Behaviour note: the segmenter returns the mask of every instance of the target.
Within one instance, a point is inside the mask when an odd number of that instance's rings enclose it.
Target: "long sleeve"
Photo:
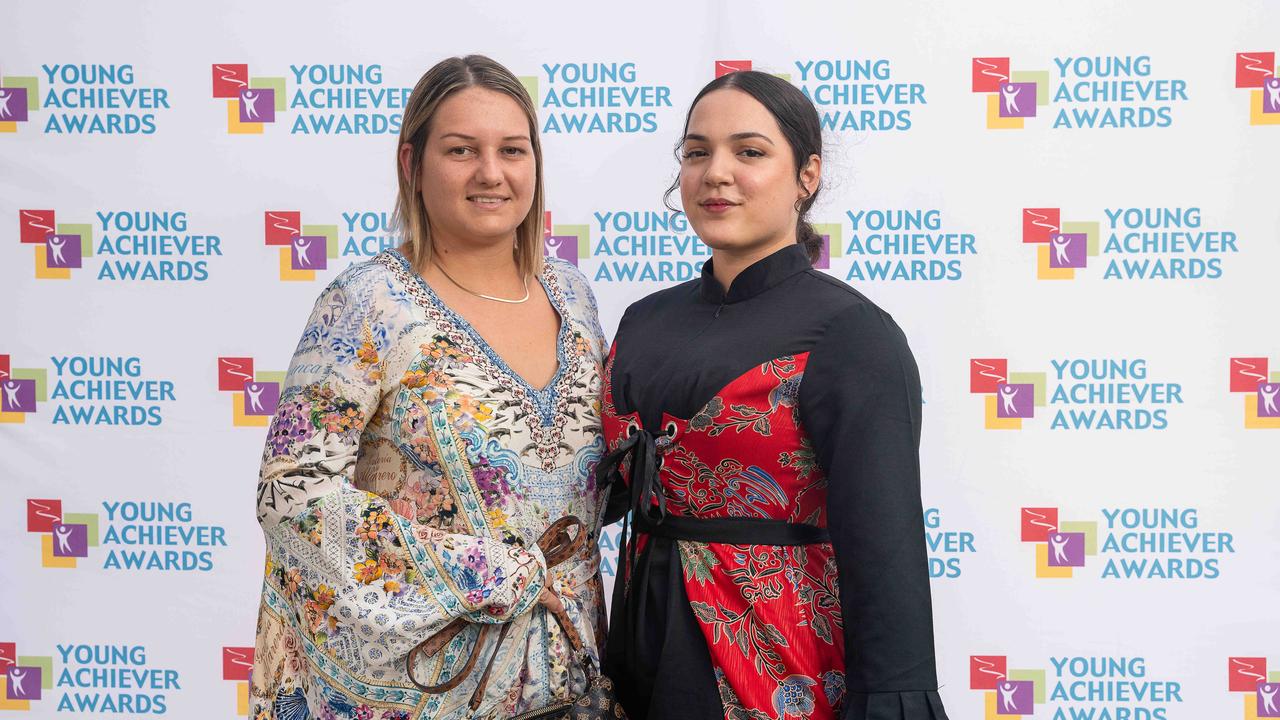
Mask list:
[[[801,420],[811,437],[817,457],[828,478],[828,524],[837,563],[844,628],[848,698],[844,718],[852,720],[946,720],[937,689],[930,590],[921,499],[918,453],[921,422],[921,400],[918,370],[903,333],[887,314],[866,302],[838,312],[812,351],[799,394]]]
[[[268,585],[277,587],[278,613],[294,612],[312,641],[359,654],[368,665],[399,666],[409,649],[457,616],[476,622],[503,622],[532,608],[544,583],[545,563],[536,545],[525,548],[486,537],[443,532],[398,515],[381,496],[357,489],[352,482],[363,430],[378,411],[384,395],[399,391],[405,362],[396,362],[398,334],[409,321],[409,301],[390,281],[385,269],[366,263],[343,272],[319,297],[291,363],[265,447],[258,494],[258,515],[268,543]]]

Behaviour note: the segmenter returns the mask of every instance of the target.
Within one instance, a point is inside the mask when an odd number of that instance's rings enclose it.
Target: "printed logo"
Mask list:
[[[82,268],[84,259],[94,254],[93,225],[84,223],[56,224],[55,210],[31,210],[19,209],[19,243],[33,245],[35,264],[35,277],[39,279],[71,279],[72,270]]]
[[[973,532],[944,529],[939,508],[925,508],[924,516],[930,572],[930,577],[935,579],[944,578],[951,579],[960,577],[962,573],[962,563],[964,558],[976,552],[974,542],[975,536]]]
[[[1036,408],[1044,408],[1053,416],[1048,425],[1050,430],[1165,430],[1169,423],[1168,406],[1183,404],[1182,384],[1173,382],[1155,382],[1150,380],[1147,360],[1143,358],[1060,358],[1051,360],[1052,379],[1045,373],[1009,373],[1007,358],[978,358],[970,360],[970,393],[984,395],[984,427],[989,430],[1022,429],[1022,421],[1036,417]]]
[[[1021,542],[1033,543],[1035,548],[1035,573],[1037,578],[1071,578],[1075,569],[1085,566],[1086,556],[1095,556],[1097,552],[1098,522],[1059,521],[1059,508],[1025,508],[1021,508]]]
[[[1230,359],[1229,384],[1229,392],[1243,395],[1244,403],[1244,427],[1250,429],[1280,429],[1280,370],[1269,372],[1269,357],[1234,357]]]
[[[660,120],[669,115],[672,107],[670,86],[647,83],[645,75],[635,62],[598,62],[542,63],[542,75],[519,77],[539,111],[542,134],[651,134],[658,131]]]
[[[593,212],[591,224],[553,224],[550,211],[545,217],[544,234],[544,253],[574,263],[595,282],[683,282],[699,276],[705,259],[710,257],[710,249],[693,233],[686,216],[681,212],[661,211],[610,210]]]
[[[1010,57],[974,57],[971,66],[971,92],[986,94],[986,125],[988,129],[1024,129],[1025,118],[1035,118],[1039,107],[1047,106],[1049,101],[1049,71],[1011,71]]]
[[[1241,693],[1243,697],[1245,720],[1254,720],[1258,718],[1280,718],[1280,671],[1268,672],[1267,657],[1229,657],[1228,662],[1228,688],[1230,692]]]
[[[970,655],[970,689],[983,692],[984,717],[988,720],[1038,715],[1056,720],[1074,718],[1154,720],[1167,718],[1172,705],[1184,702],[1181,682],[1151,676],[1146,658],[1139,656],[1050,656],[1051,671],[1007,669],[1008,660],[1006,655]]]
[[[1096,257],[1102,263],[1101,278],[1105,280],[1162,280],[1173,281],[1214,280],[1223,277],[1222,255],[1238,253],[1238,235],[1234,231],[1210,227],[1205,224],[1202,209],[1198,207],[1104,208],[1108,235],[1102,240],[1100,223],[1095,221],[1063,221],[1061,208],[1042,207],[1022,209],[1022,243],[1037,245],[1036,267],[1038,280],[1076,279],[1076,270],[1086,270]]]
[[[1100,509],[1101,521],[1061,520],[1059,507],[1022,507],[1020,521],[1022,542],[1034,544],[1035,551],[1035,577],[1040,578],[1073,578],[1076,570],[1092,564],[1087,558],[1101,557],[1103,563],[1099,576],[1102,580],[1216,580],[1223,574],[1222,557],[1236,553],[1233,533],[1203,528],[1199,510],[1195,508],[1137,507],[1113,507]]]
[[[947,227],[940,210],[928,208],[906,209],[847,209],[844,214],[851,227],[851,233],[843,254],[851,259],[845,278],[847,282],[886,281],[890,282],[957,281],[963,278],[965,260],[977,253],[975,235]]]
[[[1024,208],[1022,212],[1022,243],[1038,245],[1036,261],[1037,278],[1044,280],[1075,279],[1075,270],[1087,267],[1089,257],[1096,257],[1099,253],[1099,243],[1100,227],[1098,222],[1061,221],[1061,210],[1057,208]]]
[[[289,76],[250,76],[248,63],[218,63],[212,65],[212,98],[226,100],[227,132],[231,134],[262,134],[266,126],[283,119],[278,114],[287,112],[291,114],[290,135],[375,135],[398,134],[401,124],[401,116],[412,88],[384,85],[383,69],[380,64],[309,64],[289,66]]]
[[[53,690],[53,656],[21,656],[17,654],[17,644],[13,642],[0,642],[0,710],[30,711],[32,701],[40,701],[43,697],[44,691]]]
[[[154,134],[157,128],[155,112],[142,111],[169,110],[168,89],[161,87],[145,87],[137,84],[133,65],[73,64],[41,64],[41,76],[0,75],[0,133],[16,133],[20,124],[25,124],[36,118],[31,113],[47,109],[43,133],[48,134]],[[48,90],[42,93],[42,82]]]
[[[255,371],[253,357],[218,357],[217,362],[217,386],[219,391],[230,393],[232,402],[232,424],[236,427],[266,427],[277,409],[286,373],[282,371]]]
[[[1010,57],[974,57],[971,63],[971,92],[985,95],[986,128],[991,129],[1023,129],[1028,118],[1052,114],[1052,129],[1097,129],[1170,127],[1174,121],[1174,103],[1187,101],[1187,80],[1154,77],[1151,57],[1142,56],[1068,56],[1053,58],[1057,84],[1051,88],[1050,71],[1013,71]]]
[[[218,63],[212,65],[212,98],[226,100],[227,116],[227,133],[232,134],[262,134],[266,124],[276,122],[276,112],[285,112],[287,100],[287,85],[285,77],[250,77],[248,64]]]
[[[1251,125],[1280,125],[1280,80],[1277,70],[1276,52],[1236,53],[1235,84],[1236,89],[1247,89],[1250,97],[1249,106],[1249,120]]]
[[[27,499],[27,532],[40,535],[41,566],[48,568],[77,568],[77,560],[88,557],[90,547],[99,547],[99,515],[90,513],[64,513],[61,499]]]
[[[103,515],[92,513],[64,513],[61,499],[27,499],[27,531],[40,537],[41,565],[47,568],[77,568],[77,561],[90,557],[90,548],[105,546],[107,550],[100,567],[105,570],[207,572],[213,570],[216,548],[227,548],[225,526],[196,524],[192,505],[188,502],[170,502],[114,500],[101,502]],[[99,521],[105,514],[105,523]]]
[[[1044,669],[1007,669],[1007,656],[991,655],[970,655],[970,689],[983,692],[984,717],[1034,715],[1036,706],[1045,704],[1047,680]]]
[[[223,646],[222,651],[222,680],[235,682],[236,692],[236,715],[247,717],[249,702],[249,687],[254,655],[254,647],[231,647]]]
[[[1022,420],[1034,418],[1035,407],[1045,407],[1045,391],[1047,382],[1045,373],[1009,373],[1007,358],[985,358],[970,360],[970,393],[984,395],[984,425],[987,430],[1022,430]]]
[[[122,281],[201,282],[209,278],[210,267],[207,258],[223,255],[219,235],[194,233],[186,211],[95,211],[96,223],[55,223],[55,211],[22,209],[19,214],[19,243],[32,245],[35,257],[35,277],[39,279],[71,279],[73,269],[85,268],[87,259],[96,256],[97,264],[93,277],[99,280]],[[95,242],[95,231],[101,235]]]
[[[28,414],[37,412],[38,403],[47,402],[47,370],[43,368],[16,368],[11,366],[11,356],[3,353],[0,357],[0,423],[25,423]]]
[[[300,211],[269,210],[264,213],[265,227],[265,245],[279,247],[279,279],[283,281],[314,281],[316,270],[327,270],[328,260],[337,258],[339,251],[338,225],[303,225]]]
[[[823,130],[844,132],[907,131],[913,128],[912,110],[927,103],[923,83],[898,82],[894,76],[892,62],[884,58],[804,58],[791,61],[795,73],[771,73],[796,85],[816,106]],[[719,60],[714,63],[716,78],[732,72],[752,69],[752,60]]]

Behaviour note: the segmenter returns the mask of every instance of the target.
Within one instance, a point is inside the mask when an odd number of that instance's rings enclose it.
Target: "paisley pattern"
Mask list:
[[[678,545],[685,589],[710,653],[726,718],[838,718],[844,699],[844,644],[835,557],[830,543],[791,546],[739,545],[681,540]],[[669,513],[700,518],[767,518],[826,527],[826,479],[799,419],[798,392],[808,359],[807,352],[767,361],[730,382],[688,420],[664,414],[659,475]],[[618,415],[610,401],[613,354],[606,363],[604,425],[610,449],[615,448],[639,420],[637,414]]]
[[[508,716],[573,696],[586,685],[555,622],[549,622],[535,598],[548,583],[559,591],[579,633],[593,649],[602,633],[603,604],[596,545],[603,500],[590,475],[603,450],[599,402],[604,344],[588,283],[571,265],[550,259],[539,279],[561,318],[557,373],[546,389],[533,389],[513,372],[465,320],[446,307],[397,252],[391,250],[343,272],[319,297],[290,366],[266,443],[258,492],[258,515],[267,539],[267,558],[250,699],[252,718],[389,720]],[[492,667],[485,697],[477,714],[468,709],[475,679],[439,696],[424,694],[408,681],[404,661],[410,649],[459,616],[475,623],[509,622],[513,626]],[[580,517],[592,532],[582,556],[548,571],[535,541],[552,522],[568,513]],[[435,657],[421,659],[414,675],[438,683],[459,670],[479,632],[473,624]]]

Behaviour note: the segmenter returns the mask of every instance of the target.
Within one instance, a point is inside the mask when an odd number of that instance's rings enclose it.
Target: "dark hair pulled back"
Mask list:
[[[750,70],[730,73],[717,78],[702,88],[690,104],[681,135],[675,149],[676,159],[680,159],[681,151],[691,115],[700,100],[709,93],[726,88],[736,89],[746,93],[760,103],[773,116],[792,151],[797,183],[803,169],[812,155],[822,156],[821,124],[815,107],[808,97],[790,83],[778,77],[762,72]],[[797,243],[803,245],[811,260],[817,261],[823,240],[808,221],[808,214],[821,189],[821,181],[818,187],[798,202]],[[670,203],[670,196],[680,188],[678,175],[664,195],[664,203],[670,210],[678,210]]]

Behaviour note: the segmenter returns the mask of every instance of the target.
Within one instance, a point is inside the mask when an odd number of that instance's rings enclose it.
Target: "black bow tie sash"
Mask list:
[[[613,606],[623,608],[629,665],[636,668],[635,655],[641,636],[639,632],[647,603],[651,551],[638,554],[637,533],[669,539],[740,545],[791,546],[829,542],[830,538],[826,528],[774,519],[734,517],[720,518],[699,518],[668,513],[660,478],[662,456],[673,444],[666,433],[656,435],[642,428],[635,430],[614,449],[603,457],[595,469],[598,486],[607,488],[623,481],[621,471],[629,459],[628,512],[623,519],[622,539],[625,559],[619,565],[613,595]]]

